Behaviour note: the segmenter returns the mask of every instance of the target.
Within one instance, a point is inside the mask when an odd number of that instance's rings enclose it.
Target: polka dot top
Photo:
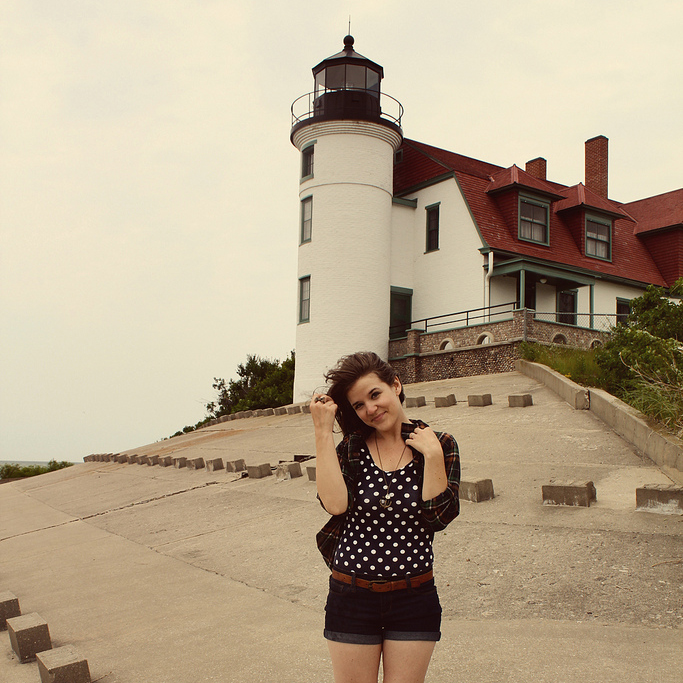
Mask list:
[[[335,554],[333,565],[338,571],[349,574],[354,570],[359,577],[381,579],[419,575],[427,572],[432,568],[433,556],[430,534],[423,520],[420,508],[421,496],[417,466],[414,460],[399,470],[386,472],[391,503],[388,508],[383,508],[378,501],[385,496],[387,487],[382,471],[375,463],[367,448],[363,447],[361,451],[360,476],[356,485],[353,508],[348,515]]]

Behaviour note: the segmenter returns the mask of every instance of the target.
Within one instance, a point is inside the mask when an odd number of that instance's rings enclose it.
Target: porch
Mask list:
[[[608,340],[610,327],[616,324],[616,316],[574,313],[571,319],[564,318],[562,313],[544,313],[525,308],[521,309],[513,308],[514,304],[504,304],[511,308],[506,311],[500,310],[502,306],[466,311],[448,316],[413,321],[403,337],[389,340],[389,361],[395,368],[404,382],[415,382],[512,371],[519,356],[518,347],[524,341],[546,344],[561,344],[577,348],[594,348]]]

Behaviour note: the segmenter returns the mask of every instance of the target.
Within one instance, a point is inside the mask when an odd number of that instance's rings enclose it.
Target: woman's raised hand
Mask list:
[[[329,395],[315,393],[310,404],[311,414],[316,431],[321,430],[325,431],[333,429],[337,409],[337,405]]]

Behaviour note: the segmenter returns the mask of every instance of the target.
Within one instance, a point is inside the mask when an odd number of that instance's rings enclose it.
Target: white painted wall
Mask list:
[[[413,250],[413,233],[417,209],[408,206],[393,204],[391,221],[392,225],[391,248],[391,286],[414,289],[414,266],[415,260]]]
[[[484,275],[483,271],[484,257],[478,251],[483,245],[456,180],[449,179],[419,191],[412,198],[417,198],[418,206],[414,213],[413,230],[414,285],[413,318],[417,319],[446,314],[484,306]],[[439,232],[439,250],[426,253],[426,207],[440,201]]]

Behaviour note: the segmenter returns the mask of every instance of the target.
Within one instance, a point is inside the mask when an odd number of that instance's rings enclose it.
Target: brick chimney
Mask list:
[[[600,196],[608,199],[608,139],[601,135],[585,141],[585,186]]]
[[[532,160],[526,162],[526,172],[534,177],[542,180],[546,180],[547,162],[545,158],[539,157]]]

